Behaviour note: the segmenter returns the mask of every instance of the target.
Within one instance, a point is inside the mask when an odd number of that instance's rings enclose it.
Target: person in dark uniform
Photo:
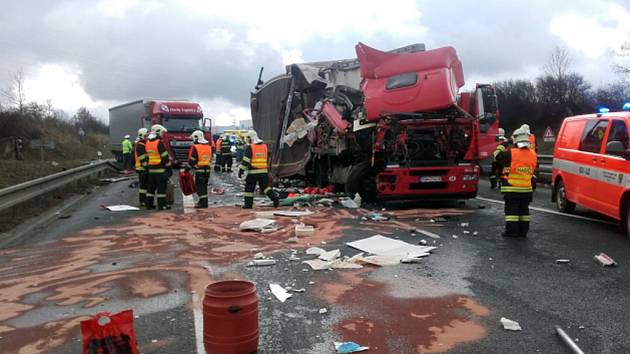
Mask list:
[[[499,128],[499,133],[497,139],[499,142],[494,151],[492,157],[491,171],[490,172],[489,178],[491,186],[491,189],[495,189],[497,186],[500,179],[501,173],[502,171],[497,167],[498,165],[496,159],[499,154],[506,151],[509,144],[508,140],[505,136],[505,132],[503,128]]]
[[[223,135],[221,139],[220,146],[220,151],[217,152],[221,154],[221,170],[224,172],[232,172],[232,160],[233,160],[230,141],[227,135]]]
[[[508,237],[526,237],[529,230],[530,219],[529,208],[529,203],[533,200],[532,177],[537,165],[537,156],[535,151],[530,148],[529,135],[524,129],[519,128],[513,135],[515,147],[507,150],[497,156],[498,163],[503,172],[501,186],[501,191],[504,196],[505,204],[505,231],[501,236]]]
[[[147,209],[155,209],[154,198],[156,196],[158,210],[168,209],[166,202],[166,191],[168,180],[168,170],[170,170],[170,158],[168,152],[159,138],[167,131],[163,126],[157,124],[152,126],[146,145],[148,172],[148,184],[146,204]]]
[[[209,143],[204,139],[204,134],[201,130],[197,130],[190,135],[194,142],[189,151],[188,158],[188,163],[194,170],[194,177],[196,190],[199,200],[195,207],[196,208],[208,208],[208,182],[210,174],[210,168],[212,156],[212,149]]]
[[[269,185],[268,166],[268,152],[267,145],[254,134],[256,133],[250,133],[249,138],[252,143],[246,146],[237,177],[242,178],[246,172],[245,183],[244,202],[243,209],[249,209],[253,208],[254,192],[257,184],[263,192],[273,201],[274,207],[279,207],[279,198]]]

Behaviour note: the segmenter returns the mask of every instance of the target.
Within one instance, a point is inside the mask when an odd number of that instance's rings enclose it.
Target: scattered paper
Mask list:
[[[406,259],[409,257],[403,257],[395,255],[393,256],[387,256],[375,255],[373,256],[362,257],[360,260],[361,262],[370,264],[378,266],[386,266],[399,265],[402,259]]]
[[[253,219],[255,220],[250,220],[242,222],[239,226],[240,231],[255,231],[264,233],[273,232],[279,229],[281,227],[275,223],[275,220],[269,219]]]
[[[385,256],[398,257],[398,264],[402,258],[416,258],[426,256],[428,256],[430,251],[435,249],[437,247],[415,245],[379,235],[376,235],[365,239],[347,243],[348,246],[358,249],[364,252],[370,253],[379,256]]]
[[[284,288],[279,285],[274,283],[269,283],[269,287],[273,295],[279,300],[283,303],[289,298],[293,295],[289,293],[284,289]]]
[[[116,211],[114,212],[121,211],[132,211],[139,210],[139,208],[133,206],[127,205],[109,205],[111,206],[106,206],[104,207],[110,211]]]
[[[311,247],[306,250],[306,254],[313,255],[319,255],[326,252],[324,249],[317,247]]]
[[[369,347],[361,346],[358,344],[354,342],[334,342],[335,349],[338,353],[343,354],[359,352],[365,351],[369,350]]]
[[[502,325],[503,325],[504,329],[514,331],[521,331],[522,329],[519,323],[515,321],[510,320],[506,318],[502,317],[500,320]]]

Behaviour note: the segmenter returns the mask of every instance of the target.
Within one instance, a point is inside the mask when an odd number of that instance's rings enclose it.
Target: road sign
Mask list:
[[[52,140],[45,139],[45,140],[36,139],[32,139],[29,144],[31,149],[44,149],[51,150],[55,149],[55,142]]]
[[[544,142],[552,143],[555,142],[556,137],[552,129],[548,126],[546,129],[544,134],[543,137]]]

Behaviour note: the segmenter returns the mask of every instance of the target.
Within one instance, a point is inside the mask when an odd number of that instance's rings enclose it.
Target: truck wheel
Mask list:
[[[351,194],[359,193],[363,201],[374,201],[377,195],[376,190],[376,171],[370,166],[369,162],[363,162],[353,166],[348,176],[345,187],[346,193]]]
[[[564,184],[562,180],[559,180],[555,189],[557,209],[562,212],[571,213],[575,210],[576,204],[568,200],[566,194],[566,189]]]

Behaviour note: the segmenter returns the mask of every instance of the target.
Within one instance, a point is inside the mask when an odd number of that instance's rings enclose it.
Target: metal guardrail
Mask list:
[[[92,175],[100,173],[106,170],[115,168],[114,164],[114,160],[101,160],[93,163],[43,177],[22,183],[9,187],[0,190],[0,211],[4,210],[64,186],[73,182]]]
[[[542,175],[549,176],[550,178],[552,171],[553,159],[553,155],[538,155],[539,170],[539,174]]]

